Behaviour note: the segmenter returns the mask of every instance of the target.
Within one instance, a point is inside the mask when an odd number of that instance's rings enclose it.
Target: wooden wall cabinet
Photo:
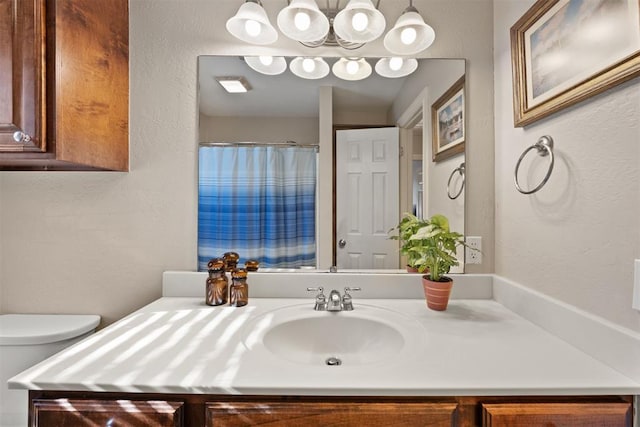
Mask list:
[[[127,171],[129,167],[129,133],[128,0],[0,0],[0,170],[102,170]]]

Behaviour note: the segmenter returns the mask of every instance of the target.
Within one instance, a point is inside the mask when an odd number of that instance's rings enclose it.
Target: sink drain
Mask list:
[[[339,358],[335,357],[330,357],[324,362],[329,366],[338,366],[342,364],[342,362]]]

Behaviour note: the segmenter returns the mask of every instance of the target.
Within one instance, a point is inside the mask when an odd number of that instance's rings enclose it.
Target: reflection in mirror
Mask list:
[[[336,264],[340,270],[403,270],[404,263],[399,254],[397,241],[388,239],[388,231],[396,225],[404,211],[427,217],[439,212],[449,217],[451,228],[464,234],[464,189],[456,199],[448,198],[448,184],[459,185],[458,178],[449,183],[452,172],[466,161],[464,151],[437,161],[433,161],[432,120],[431,107],[465,74],[465,61],[461,59],[420,59],[417,70],[404,78],[385,78],[373,73],[362,81],[345,81],[331,75],[315,80],[302,79],[289,71],[276,75],[266,75],[256,72],[240,57],[200,56],[198,70],[199,131],[200,151],[199,184],[199,268],[205,270],[208,259],[233,249],[244,258],[258,258],[262,267],[327,269]],[[251,166],[243,171],[226,160],[213,162],[203,159],[203,152],[223,146],[241,146],[242,150],[287,151],[294,145],[302,148],[319,147],[320,153],[334,153],[328,158],[315,154],[316,186],[308,186],[309,174],[305,177],[308,193],[296,202],[295,195],[301,191],[290,188],[285,203],[271,211],[295,212],[291,204],[301,203],[315,210],[315,222],[306,217],[306,228],[297,223],[294,215],[278,217],[284,233],[291,233],[280,243],[271,246],[266,224],[246,223],[249,203],[255,211],[265,210],[269,204],[260,200],[268,190],[266,186],[250,183],[243,208],[233,214],[227,202],[239,199],[238,182],[248,182],[257,169],[273,171],[273,161],[259,165],[235,154],[236,165]],[[226,93],[215,77],[242,76],[250,89],[245,93]],[[279,191],[285,195],[297,178],[277,178],[283,186]],[[333,182],[333,195],[324,195],[317,189],[326,181]],[[210,215],[212,211],[228,213],[223,224],[216,224]],[[223,181],[213,182],[211,170],[226,168]],[[202,183],[229,191],[218,194],[208,193]],[[308,172],[313,168],[290,163],[283,171],[302,168]],[[332,205],[333,218],[317,213]],[[297,257],[296,252],[304,240],[304,256]],[[462,255],[461,264],[453,272],[463,272]],[[325,58],[330,65],[336,60]],[[298,235],[293,231],[305,228]],[[309,253],[310,244],[316,251]]]

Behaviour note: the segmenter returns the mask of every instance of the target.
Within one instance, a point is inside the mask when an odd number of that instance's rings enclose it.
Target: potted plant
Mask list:
[[[407,257],[407,263],[406,267],[408,272],[413,273],[418,272],[422,273],[426,270],[426,265],[421,265],[417,262],[421,259],[423,252],[421,247],[422,242],[411,238],[420,230],[430,223],[409,213],[405,213],[398,226],[389,230],[390,233],[397,231],[398,235],[390,236],[390,239],[399,240],[400,244],[399,252]]]
[[[462,234],[450,230],[448,219],[444,215],[436,214],[429,219],[427,225],[419,229],[410,239],[418,243],[422,255],[416,262],[423,271],[428,269],[429,273],[422,276],[423,285],[428,307],[439,311],[446,310],[454,280],[446,276],[452,267],[459,264],[455,254],[458,246],[466,246]]]

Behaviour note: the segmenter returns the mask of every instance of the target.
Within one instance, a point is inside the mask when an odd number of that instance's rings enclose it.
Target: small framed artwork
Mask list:
[[[514,126],[522,127],[640,75],[640,0],[538,0],[511,28],[511,51],[514,94]]]
[[[431,107],[432,125],[432,158],[434,162],[438,162],[460,153],[463,153],[465,149],[465,93],[464,89],[465,83],[465,75],[453,84],[438,100],[433,103]]]

